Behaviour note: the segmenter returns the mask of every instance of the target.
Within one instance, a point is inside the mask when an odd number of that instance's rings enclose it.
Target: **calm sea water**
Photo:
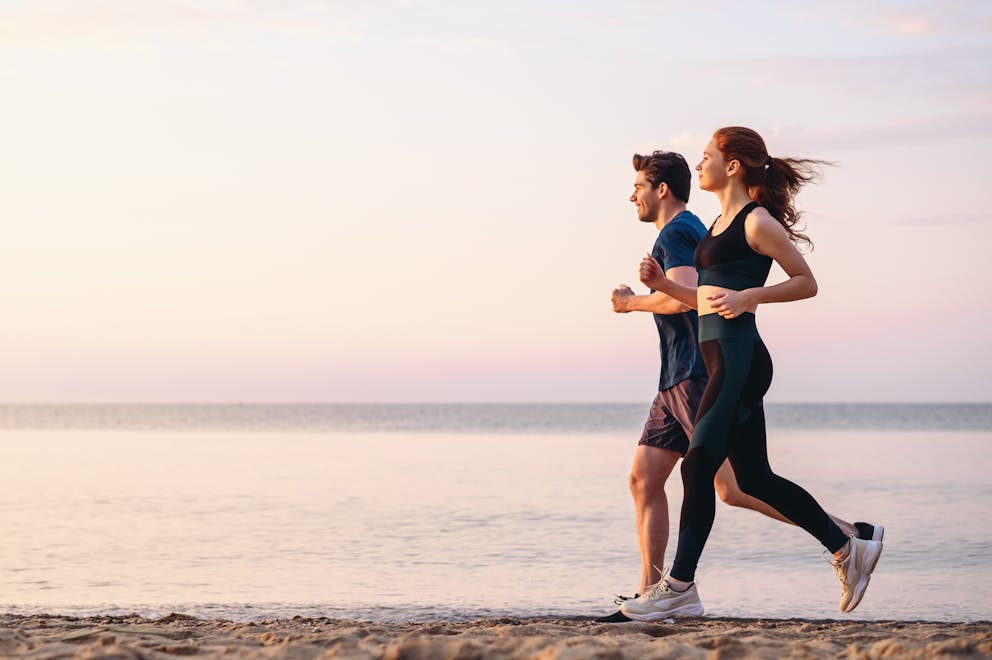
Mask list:
[[[461,619],[495,615],[597,615],[613,611],[612,594],[633,592],[640,571],[626,476],[647,405],[315,406],[0,406],[0,612],[191,614],[244,620],[301,614],[374,619]],[[865,600],[853,616],[836,611],[840,588],[816,541],[800,530],[739,509],[718,505],[717,521],[697,576],[707,613],[720,616],[956,620],[992,620],[992,405],[887,406],[769,405],[770,456],[775,470],[805,486],[831,512],[849,520],[879,521],[887,526],[885,550]],[[674,544],[682,484],[676,473],[669,484]]]

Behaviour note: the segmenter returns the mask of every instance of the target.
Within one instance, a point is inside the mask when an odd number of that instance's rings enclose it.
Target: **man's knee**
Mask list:
[[[674,452],[641,445],[638,448],[629,477],[629,486],[632,493],[636,497],[640,495],[652,495],[663,491],[668,478],[680,456]]]
[[[653,473],[640,470],[634,468],[629,475],[629,487],[633,496],[648,496],[656,494],[660,491],[664,491],[665,485],[669,474]]]

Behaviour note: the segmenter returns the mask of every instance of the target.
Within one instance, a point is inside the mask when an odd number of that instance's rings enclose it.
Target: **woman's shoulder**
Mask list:
[[[757,206],[745,217],[745,231],[749,236],[768,235],[776,235],[786,231],[781,223],[763,206]]]

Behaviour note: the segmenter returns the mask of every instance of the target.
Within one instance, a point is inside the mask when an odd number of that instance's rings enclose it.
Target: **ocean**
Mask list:
[[[640,571],[627,474],[648,404],[535,405],[0,405],[0,613],[164,615],[173,612],[243,621],[300,615],[377,620],[462,620],[488,616],[597,616],[614,611],[613,594],[634,592]],[[984,621],[992,618],[992,405],[768,405],[769,453],[774,470],[808,489],[828,511],[845,519],[879,522],[886,526],[885,549],[864,601],[852,615],[837,612],[840,587],[817,542],[800,529],[718,502],[716,523],[696,576],[701,597],[710,616],[878,620]],[[668,558],[673,555],[682,485],[676,472],[667,484],[673,525]]]

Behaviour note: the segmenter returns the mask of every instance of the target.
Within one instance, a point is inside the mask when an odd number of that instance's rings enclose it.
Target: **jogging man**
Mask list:
[[[669,515],[665,484],[676,463],[687,451],[695,417],[707,380],[707,373],[699,350],[697,313],[681,302],[660,292],[637,296],[627,285],[621,285],[612,292],[613,310],[619,314],[634,311],[652,312],[659,335],[660,375],[658,389],[634,456],[629,483],[634,502],[641,562],[640,595],[661,579],[669,533]],[[679,153],[656,151],[649,155],[634,154],[633,163],[636,174],[630,201],[634,203],[639,221],[654,224],[659,232],[651,253],[664,270],[666,277],[686,286],[697,287],[694,251],[707,230],[697,217],[686,209],[690,191],[691,173],[685,160]],[[714,480],[716,492],[725,503],[751,509],[785,522],[791,522],[765,503],[741,492],[728,462],[724,462]],[[858,527],[834,518],[843,530],[850,536],[879,536],[883,530],[861,523]],[[597,621],[620,622],[631,620],[618,611]],[[618,604],[628,597],[618,596]]]

